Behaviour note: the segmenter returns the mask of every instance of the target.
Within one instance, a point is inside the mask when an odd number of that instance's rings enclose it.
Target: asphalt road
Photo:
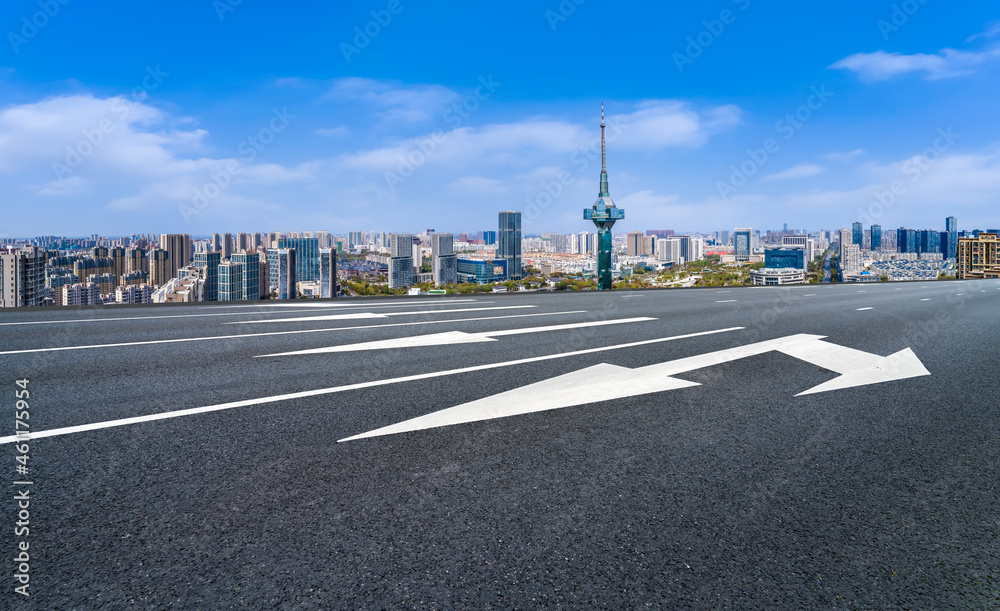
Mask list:
[[[987,609],[1000,607],[1000,281],[621,292],[490,295],[466,299],[416,298],[234,307],[222,305],[0,311],[0,383],[5,427],[1,452],[9,481],[30,479],[30,536],[15,536],[17,485],[3,502],[0,553],[7,561],[0,607],[49,609],[400,608],[669,607],[691,609]],[[533,409],[579,390],[545,381],[602,364],[634,369],[799,335],[824,336],[824,342],[885,357],[909,348],[930,375],[798,396],[839,374],[776,350],[675,374],[695,386],[643,393],[649,375],[609,367],[573,378],[593,402],[501,418],[340,442],[351,437],[536,383],[507,401],[512,409]],[[13,435],[16,379],[30,380],[30,473],[18,476]],[[449,332],[447,345],[255,357]],[[10,562],[22,541],[30,542],[30,598],[15,594]],[[269,323],[275,319],[350,314],[393,316]],[[599,324],[516,334],[498,332],[577,323]],[[607,400],[622,387],[639,394]],[[132,424],[121,419],[162,415]]]

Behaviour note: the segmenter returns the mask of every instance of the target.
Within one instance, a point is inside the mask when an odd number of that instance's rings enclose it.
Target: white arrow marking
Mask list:
[[[320,396],[362,389],[407,383],[424,380],[560,359],[608,351],[648,346],[660,343],[744,330],[743,326],[654,339],[548,355],[427,373],[363,382],[340,386],[232,402],[201,407],[170,411],[114,420],[46,430],[33,430],[28,438],[32,440],[111,428],[233,409],[243,407],[283,402],[301,398]],[[12,435],[0,438],[0,445],[23,441],[23,437]]]
[[[802,393],[798,396],[926,375],[930,375],[909,348],[886,358],[822,341],[823,336],[801,334],[634,369],[603,364],[567,374],[344,439],[341,442],[514,416],[694,386],[699,384],[671,377],[676,375],[773,351],[778,351],[841,374],[841,376]]]
[[[325,321],[386,318],[396,316],[430,315],[479,311],[504,310],[538,308],[534,305],[520,305],[516,306],[501,306],[482,308],[469,308],[436,310],[376,313],[366,312],[317,316],[273,319],[267,320],[236,321],[222,324],[260,324],[269,323]]]
[[[544,332],[621,324],[657,320],[654,318],[640,317],[636,318],[601,321],[594,321],[547,326],[505,330],[490,332],[471,333],[456,331],[368,342],[282,353],[262,355],[255,358],[261,358],[281,356],[293,356],[328,353],[394,349],[405,348],[488,342],[496,341],[496,337]]]
[[[880,356],[826,342],[817,342],[798,344],[779,349],[783,353],[842,375],[839,377],[801,393],[798,396],[923,376],[931,375],[912,351],[908,348],[887,357]]]

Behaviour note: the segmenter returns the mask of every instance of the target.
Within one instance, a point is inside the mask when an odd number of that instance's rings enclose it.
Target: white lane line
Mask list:
[[[924,302],[932,300],[929,298],[925,298],[920,300],[920,301]]]
[[[718,301],[715,303],[731,303],[736,302],[738,301],[734,299],[732,300],[724,300]]]
[[[816,294],[805,294],[807,295],[803,295],[803,297],[809,297],[816,296]]]
[[[586,313],[585,310],[574,311],[524,314],[517,315],[456,319],[399,323],[318,329],[256,333],[233,335],[141,341],[110,344],[86,345],[8,351],[0,352],[1,355],[92,349],[190,342],[233,339],[329,332],[421,325],[456,323],[460,322],[501,320],[505,319]]]
[[[33,432],[27,436],[19,436],[15,435],[0,437],[0,445],[12,443],[16,441],[31,440],[110,428],[225,410],[241,407],[279,402],[308,397],[319,396],[361,389],[435,378],[558,359],[685,339],[731,332],[745,329],[745,326],[715,330],[589,349],[455,369],[352,384],[348,385],[246,400],[148,415]]]
[[[261,314],[287,314],[287,311],[263,312],[237,312],[156,316],[126,317],[114,317],[104,318],[38,321],[10,322],[0,323],[0,326],[49,324],[63,324],[89,322],[122,321],[204,317],[233,316],[243,316]],[[363,308],[367,309],[405,307],[413,307],[412,303],[405,304],[369,305],[360,304],[354,305],[338,304],[325,307],[338,308]],[[435,302],[424,302],[431,305],[435,303],[444,305],[452,303],[464,303],[476,301],[471,299],[465,300],[439,300]],[[294,310],[294,312],[312,312],[316,309],[304,309],[302,310]],[[289,307],[302,307],[300,306],[293,306],[289,303]],[[492,301],[480,303],[496,303]]]
[[[865,307],[863,308],[859,308],[855,311],[865,311],[872,310],[875,308],[871,307]]]
[[[467,308],[455,309],[400,312],[372,313],[367,312],[329,315],[275,319],[254,321],[237,321],[222,323],[227,325],[295,322],[314,322],[361,319],[378,319],[393,316],[404,316],[458,313],[480,311],[524,309],[538,308],[534,305],[519,305],[517,306],[499,306],[483,308]]]
[[[426,347],[446,345],[491,342],[497,341],[496,337],[613,325],[658,320],[648,317],[586,322],[547,326],[504,330],[491,332],[469,333],[458,331],[407,337],[343,345],[314,349],[263,355],[254,358],[261,358],[283,356],[292,356],[374,350],[388,350],[415,347]]]

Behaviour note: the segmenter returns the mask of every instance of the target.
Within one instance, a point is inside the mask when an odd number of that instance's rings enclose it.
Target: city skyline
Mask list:
[[[279,16],[258,6],[185,2],[155,8],[113,3],[106,12],[92,13],[63,6],[36,31],[21,31],[40,7],[23,1],[3,9],[10,29],[0,124],[0,179],[9,200],[0,237],[105,233],[252,231],[276,224],[347,231],[395,218],[400,229],[422,227],[428,214],[444,219],[437,230],[456,233],[484,223],[495,210],[523,210],[525,235],[579,230],[579,208],[592,202],[599,157],[597,105],[606,100],[617,204],[631,211],[618,230],[664,227],[702,233],[707,209],[721,226],[779,226],[786,221],[810,230],[848,226],[857,219],[866,225],[933,227],[944,210],[963,219],[966,227],[995,227],[1000,171],[991,105],[997,82],[1000,28],[985,2],[953,7],[922,4],[910,14],[856,1],[830,8],[766,6],[742,0],[707,7],[652,7],[628,2],[612,11],[593,3],[541,7],[524,3],[470,7],[461,13],[402,1],[393,14],[384,3],[293,10]],[[179,47],[166,35],[149,30],[138,45],[130,29],[106,26],[146,20],[183,24],[193,44]],[[433,50],[416,43],[437,35],[449,49],[473,43],[486,55],[431,62]],[[586,44],[593,30],[631,31],[621,48]],[[291,42],[287,49],[259,49],[250,43],[263,29]],[[135,57],[116,59],[125,43],[138,49]],[[537,64],[538,53],[559,59],[558,67]],[[495,29],[468,28],[477,19],[487,19]],[[639,67],[627,60],[638,52],[650,60]],[[523,50],[504,42],[514,29]],[[101,39],[80,39],[100,25]],[[228,49],[242,48],[238,62]]]

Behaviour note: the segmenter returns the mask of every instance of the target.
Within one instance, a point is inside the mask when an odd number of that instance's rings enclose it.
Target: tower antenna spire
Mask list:
[[[606,152],[605,129],[605,111],[604,104],[602,101],[602,120],[601,124],[602,136],[602,173],[606,175]]]

